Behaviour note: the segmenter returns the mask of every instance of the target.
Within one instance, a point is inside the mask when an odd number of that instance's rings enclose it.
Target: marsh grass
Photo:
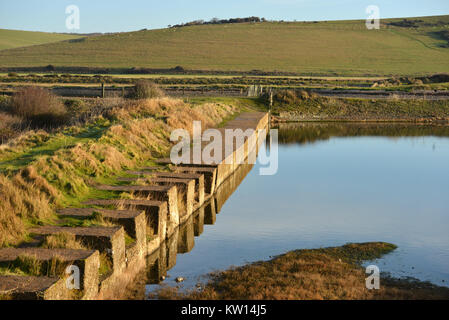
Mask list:
[[[449,299],[449,289],[417,281],[410,281],[391,278],[385,275],[381,276],[381,290],[367,290],[365,285],[366,271],[360,266],[363,261],[376,259],[394,250],[396,246],[391,244],[379,242],[377,243],[347,244],[341,247],[314,249],[292,251],[276,257],[269,261],[257,262],[240,267],[231,268],[225,271],[211,274],[211,279],[202,290],[192,290],[187,292],[182,292],[172,287],[164,287],[153,296],[160,299],[253,300],[330,300],[401,299]]]

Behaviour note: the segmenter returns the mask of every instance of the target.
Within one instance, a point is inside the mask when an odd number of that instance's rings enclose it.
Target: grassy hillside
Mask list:
[[[22,31],[12,30],[0,29],[0,50],[16,48],[49,43],[72,39],[81,38],[79,36],[51,33],[38,32]]]
[[[85,38],[74,42],[61,42],[29,47],[0,51],[0,67],[27,66],[44,66],[50,64],[58,66],[124,67],[171,68],[179,65],[187,69],[210,70],[228,70],[247,71],[257,69],[267,71],[286,71],[306,74],[337,75],[357,75],[424,74],[440,72],[449,72],[449,48],[442,47],[448,43],[437,32],[448,29],[449,24],[449,16],[418,18],[420,22],[405,27],[387,25],[394,20],[383,20],[381,30],[367,30],[364,21],[302,22],[288,23],[273,22],[194,26],[188,27],[134,32]]]

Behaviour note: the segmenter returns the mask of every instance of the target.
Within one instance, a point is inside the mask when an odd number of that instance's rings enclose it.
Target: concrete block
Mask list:
[[[106,252],[111,260],[113,265],[113,272],[121,272],[126,267],[125,250],[125,235],[123,227],[79,227],[75,228],[69,227],[47,226],[33,228],[28,231],[32,234],[46,236],[64,233],[73,235],[75,239],[79,241],[88,248],[97,250],[101,252]]]

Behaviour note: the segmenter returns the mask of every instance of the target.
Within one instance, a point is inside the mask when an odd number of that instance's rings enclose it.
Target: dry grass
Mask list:
[[[331,300],[341,299],[345,300],[366,299],[449,299],[449,289],[437,287],[427,283],[413,282],[381,277],[381,290],[367,290],[365,284],[366,273],[359,263],[364,260],[371,260],[379,257],[383,254],[393,251],[396,246],[384,243],[366,243],[364,244],[351,244],[340,247],[321,249],[292,251],[266,262],[259,262],[213,274],[211,280],[202,291],[195,291],[185,294],[179,292],[173,288],[166,288],[159,292],[157,296],[162,299],[199,299],[226,300],[230,299],[253,300]]]
[[[32,223],[41,220],[49,219],[53,216],[52,203],[55,204],[57,199],[58,191],[41,176],[36,171],[33,167],[28,167],[11,177],[0,175],[0,243],[5,244],[16,242],[18,237],[21,237],[25,231],[25,225],[30,222]]]
[[[14,138],[33,128],[54,129],[68,123],[70,116],[66,108],[61,99],[57,97],[47,89],[35,86],[33,87],[26,87],[19,90],[11,97],[0,96],[0,146]]]
[[[18,135],[21,130],[24,126],[24,122],[22,118],[20,117],[8,114],[9,113],[0,112],[0,144],[2,144],[6,141]]]
[[[70,263],[64,262],[59,258],[55,257],[48,261],[44,261],[38,260],[35,256],[31,255],[20,255],[17,259],[10,263],[7,263],[4,268],[1,269],[2,274],[9,275],[16,275],[39,276],[46,276],[48,277],[63,276],[65,268]]]
[[[193,120],[203,121],[203,128],[216,125],[237,111],[236,107],[210,104],[193,106],[176,99],[162,98],[129,102],[124,105],[107,108],[96,114],[82,127],[67,128],[62,132],[48,133],[44,131],[30,131],[8,142],[0,147],[0,160],[3,170],[0,174],[0,246],[13,245],[23,240],[26,235],[26,226],[36,224],[53,218],[55,208],[62,205],[75,205],[95,193],[95,184],[104,183],[105,179],[111,179],[118,173],[127,169],[133,169],[152,159],[167,156],[171,147],[170,136],[171,130],[180,128],[191,130]]]
[[[12,113],[20,117],[29,121],[33,124],[42,127],[54,127],[63,124],[67,119],[67,111],[64,105],[59,98],[54,95],[47,89],[35,86],[33,87],[28,87],[21,89],[14,94],[11,104],[12,104],[11,109]]]
[[[164,96],[165,95],[162,89],[157,85],[155,83],[148,80],[140,80],[136,82],[136,83],[130,96],[131,97],[135,99],[146,99],[159,98]]]
[[[57,233],[59,234],[50,235],[45,237],[44,241],[41,246],[41,247],[49,249],[86,249],[81,243],[76,240],[75,235],[67,233]]]

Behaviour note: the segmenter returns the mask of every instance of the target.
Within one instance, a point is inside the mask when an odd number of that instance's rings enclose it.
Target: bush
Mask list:
[[[290,105],[294,105],[299,103],[303,100],[307,100],[316,98],[316,94],[313,93],[305,90],[301,90],[297,92],[293,90],[283,90],[276,92],[274,96],[274,101],[279,103],[281,104]]]
[[[432,83],[442,83],[449,82],[449,74],[445,73],[439,73],[441,74],[436,74],[432,75],[429,79]]]
[[[64,104],[68,111],[69,112],[73,114],[80,112],[85,111],[86,107],[86,105],[83,100],[77,99],[68,99],[64,101]]]
[[[147,80],[139,80],[136,84],[129,96],[130,98],[139,99],[159,98],[164,96],[164,92],[163,91],[159,86],[152,82]]]
[[[16,77],[19,75],[17,73],[13,72],[9,72],[8,75],[8,77]]]
[[[12,98],[12,113],[29,121],[32,125],[40,127],[52,127],[64,124],[67,118],[67,110],[63,103],[54,95],[49,90],[39,87],[27,87],[16,92]]]

